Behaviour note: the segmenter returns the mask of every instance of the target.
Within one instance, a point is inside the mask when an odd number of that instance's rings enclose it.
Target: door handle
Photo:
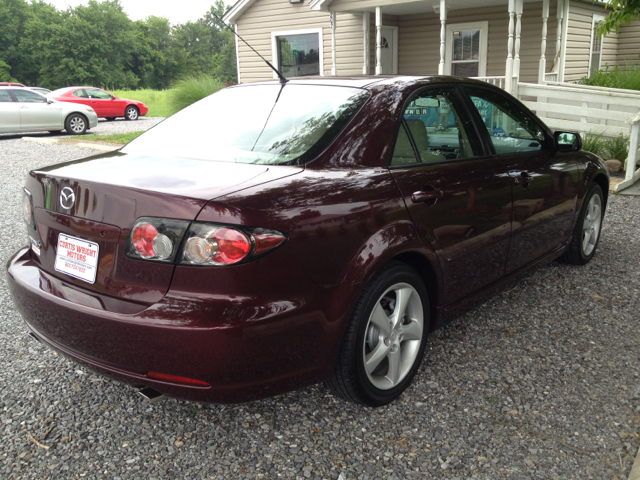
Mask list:
[[[413,193],[411,197],[413,203],[421,203],[426,202],[432,200],[436,200],[444,196],[444,192],[441,190],[436,190],[428,186],[423,188],[423,190],[419,191]]]
[[[520,172],[520,174],[513,177],[514,181],[515,184],[524,187],[522,188],[526,188],[530,185],[531,177],[527,172],[523,171],[524,172]]]

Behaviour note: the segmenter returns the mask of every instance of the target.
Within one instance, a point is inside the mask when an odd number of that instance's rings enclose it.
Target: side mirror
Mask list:
[[[46,100],[48,104],[52,104],[56,102],[53,99],[49,98],[46,99]]]
[[[559,152],[576,152],[581,150],[583,146],[583,142],[580,135],[576,132],[556,131],[554,134],[555,143],[556,147]]]
[[[113,95],[109,95],[111,96],[111,100],[115,100],[117,97]]]

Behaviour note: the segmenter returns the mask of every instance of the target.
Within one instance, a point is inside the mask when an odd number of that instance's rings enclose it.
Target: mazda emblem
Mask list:
[[[75,202],[75,194],[70,187],[66,187],[62,189],[60,196],[60,204],[63,208],[68,210],[72,208]]]

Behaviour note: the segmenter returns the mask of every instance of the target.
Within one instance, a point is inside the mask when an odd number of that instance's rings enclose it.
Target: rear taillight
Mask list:
[[[183,265],[206,266],[226,266],[250,261],[271,251],[286,241],[286,236],[279,232],[272,230],[197,222],[192,222],[189,228],[189,222],[177,220],[145,217],[137,220],[133,226],[127,242],[126,255],[131,258],[168,263],[179,263]]]
[[[167,263],[173,263],[177,255],[178,249],[187,229],[189,225],[189,221],[145,217],[137,220],[132,227],[126,247],[126,253],[128,257]]]

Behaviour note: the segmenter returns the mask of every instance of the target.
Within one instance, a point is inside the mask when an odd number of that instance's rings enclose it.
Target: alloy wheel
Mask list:
[[[582,241],[582,249],[585,256],[590,256],[596,246],[602,222],[602,200],[600,195],[594,194],[591,198],[587,206],[586,214],[583,222]]]
[[[69,121],[71,130],[75,133],[83,133],[85,130],[85,120],[80,117],[74,117]]]
[[[412,368],[420,350],[424,325],[424,313],[420,295],[412,285],[405,283],[398,283],[387,289],[376,303],[367,324],[365,341],[363,345],[363,363],[366,374],[372,385],[381,390],[389,390],[400,384]]]

